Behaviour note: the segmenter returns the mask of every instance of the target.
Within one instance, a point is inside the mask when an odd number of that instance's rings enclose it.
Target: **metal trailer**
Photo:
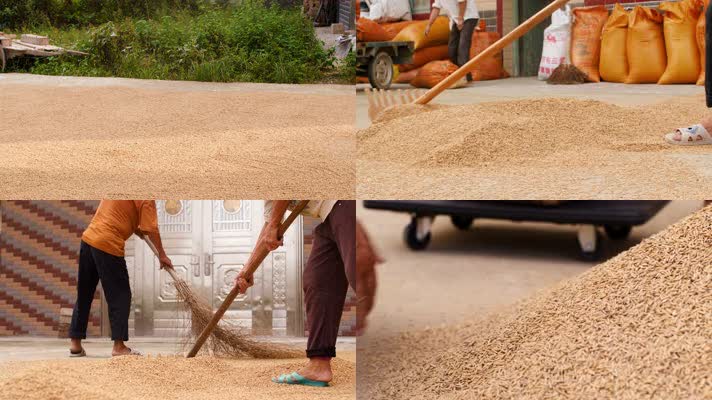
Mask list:
[[[628,238],[633,226],[641,225],[652,219],[669,201],[567,201],[552,205],[543,205],[539,202],[491,201],[392,201],[368,200],[363,202],[366,208],[409,213],[412,217],[411,222],[404,229],[404,241],[411,250],[424,250],[431,240],[431,225],[437,215],[449,215],[453,225],[460,230],[468,230],[476,218],[481,218],[517,221],[545,222],[576,225],[578,229],[578,241],[582,260],[593,261],[600,259],[602,252],[602,240],[601,227],[609,239],[622,240]]]
[[[356,72],[358,77],[367,77],[372,87],[378,89],[386,89],[390,88],[393,78],[393,64],[407,64],[412,63],[414,51],[414,42],[359,42],[357,45],[357,61]]]

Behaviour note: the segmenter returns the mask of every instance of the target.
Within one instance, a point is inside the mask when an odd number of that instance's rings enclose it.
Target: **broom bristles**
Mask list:
[[[281,344],[258,342],[248,337],[239,327],[224,322],[216,326],[202,349],[218,356],[237,358],[253,358],[272,359],[301,358],[305,356],[303,352]],[[191,323],[191,328],[187,334],[184,343],[187,345],[194,342],[213,317],[212,307],[206,301],[194,294],[189,285],[184,281],[180,279],[174,282],[179,297],[185,310],[190,313]]]

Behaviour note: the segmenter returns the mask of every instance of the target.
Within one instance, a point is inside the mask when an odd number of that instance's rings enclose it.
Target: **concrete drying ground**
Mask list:
[[[378,267],[378,288],[376,305],[368,320],[369,325],[365,335],[358,338],[358,355],[357,368],[365,368],[369,361],[364,353],[381,354],[390,350],[381,347],[383,340],[400,333],[456,324],[468,319],[477,319],[531,295],[564,279],[578,275],[596,264],[576,260],[579,253],[575,228],[570,226],[536,223],[517,223],[487,220],[477,221],[469,231],[463,232],[454,228],[447,217],[435,218],[430,246],[423,252],[410,251],[402,241],[402,232],[411,217],[402,213],[365,209],[361,207],[358,211],[358,218],[363,223],[386,262]],[[611,257],[699,209],[703,203],[698,201],[678,201],[668,205],[647,224],[634,228],[630,238],[621,242],[605,241],[605,258]],[[359,387],[370,383],[358,382]]]
[[[712,145],[707,153],[704,149],[674,148],[665,144],[663,134],[680,126],[661,126],[655,131],[649,133],[659,148],[642,150],[634,148],[612,151],[599,158],[600,162],[592,168],[565,168],[555,165],[533,167],[524,162],[504,167],[424,167],[359,157],[357,198],[501,199],[536,198],[546,199],[559,197],[589,199],[625,198],[629,199],[656,198],[666,191],[670,197],[684,198],[709,196],[712,185]],[[541,98],[567,98],[596,100],[620,106],[635,106],[650,105],[689,96],[698,96],[703,103],[704,88],[692,85],[629,85],[605,83],[596,84],[551,86],[532,78],[515,78],[495,81],[478,82],[466,88],[446,91],[434,100],[433,104],[453,105]],[[370,125],[367,113],[367,99],[363,90],[367,85],[357,85],[357,129],[367,129]],[[670,177],[680,172],[673,189],[660,190],[666,183],[658,178],[658,170]],[[527,147],[527,132],[503,132],[521,137],[521,145]],[[621,168],[621,164],[638,166],[636,170],[650,171],[642,174]],[[405,135],[430,135],[414,128]],[[585,134],[585,125],[580,132],[570,132],[571,136]],[[395,85],[395,89],[409,89],[409,85]],[[685,123],[698,123],[694,120]]]
[[[103,78],[52,77],[17,74],[0,74],[0,95],[3,118],[0,129],[0,196],[16,198],[180,197],[187,198],[225,197],[263,198],[306,197],[353,198],[355,182],[354,88],[346,85],[287,85],[180,82]]]
[[[77,398],[128,399],[250,399],[355,399],[355,338],[342,338],[337,345],[337,358],[334,363],[335,377],[330,388],[310,388],[273,384],[269,377],[296,370],[306,360],[228,360],[202,356],[188,360],[181,357],[174,360],[169,358],[181,350],[177,340],[148,338],[131,339],[130,344],[149,356],[139,359],[128,357],[110,358],[110,341],[103,339],[91,339],[84,342],[89,357],[72,359],[67,358],[67,340],[34,338],[0,338],[0,388],[14,394],[20,389],[26,390],[22,398],[35,399],[52,398],[58,400]],[[284,339],[278,341],[304,348],[306,343],[304,339]]]

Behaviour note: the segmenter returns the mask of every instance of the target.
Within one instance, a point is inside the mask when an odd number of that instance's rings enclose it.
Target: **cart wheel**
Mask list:
[[[452,216],[451,217],[451,221],[454,226],[460,230],[468,230],[472,224],[475,218],[471,217],[470,217],[454,215]]]
[[[608,237],[614,240],[622,240],[627,239],[631,232],[633,228],[629,225],[605,225],[604,228],[606,233]]]
[[[600,261],[602,257],[603,253],[603,236],[597,232],[595,238],[595,248],[591,250],[589,249],[580,248],[580,256],[583,261],[591,262]]]
[[[393,77],[393,62],[391,57],[386,51],[380,51],[370,62],[368,68],[368,74],[369,82],[373,88],[380,89],[388,89],[391,85]]]
[[[414,218],[405,228],[404,233],[404,240],[409,248],[416,251],[423,250],[427,247],[431,239],[431,234],[429,231],[423,238],[419,238],[417,234],[417,223]]]

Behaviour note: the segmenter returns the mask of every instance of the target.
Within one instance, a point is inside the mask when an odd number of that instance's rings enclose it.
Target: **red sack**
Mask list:
[[[421,68],[415,68],[417,69],[413,69],[406,72],[401,72],[395,80],[395,83],[410,83],[417,75],[420,69]]]
[[[357,40],[360,42],[373,42],[390,41],[391,38],[388,33],[381,25],[376,22],[366,18],[360,18],[356,20]]]
[[[422,66],[432,61],[443,60],[448,59],[448,45],[440,45],[438,46],[430,47],[418,50],[414,52],[413,61],[411,64],[407,64],[399,65],[400,71],[409,71]]]
[[[420,68],[416,76],[410,83],[413,86],[420,88],[431,88],[435,86],[458,69],[458,67],[449,60],[442,61],[433,61]]]
[[[500,52],[482,61],[471,74],[474,81],[480,81],[506,78],[510,75],[504,70],[503,63],[503,53]],[[476,30],[473,34],[470,51],[470,57],[473,58],[481,53],[491,45],[500,39],[499,33],[495,32],[480,31]]]
[[[572,28],[571,57],[571,63],[587,75],[587,80],[593,82],[600,82],[599,68],[602,30],[608,18],[608,10],[602,5],[598,6],[586,7],[581,7],[573,9],[574,20]]]

